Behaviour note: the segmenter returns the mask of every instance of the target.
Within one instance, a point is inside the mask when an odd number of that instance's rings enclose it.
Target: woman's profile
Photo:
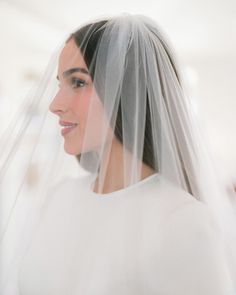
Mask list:
[[[154,21],[145,16],[125,14],[115,17],[93,21],[80,27],[68,37],[59,53],[55,78],[59,85],[48,106],[50,112],[58,122],[65,152],[75,158],[78,166],[86,173],[82,176],[67,177],[49,189],[44,201],[37,226],[19,264],[17,275],[17,292],[22,295],[71,294],[75,295],[116,294],[217,295],[230,294],[233,290],[232,279],[225,255],[220,230],[215,213],[219,205],[216,185],[212,185],[212,170],[201,147],[188,101],[184,94],[180,73],[170,45]]]

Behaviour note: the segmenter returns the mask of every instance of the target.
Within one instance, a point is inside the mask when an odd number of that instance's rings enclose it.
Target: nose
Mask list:
[[[63,95],[63,93],[61,89],[57,92],[57,93],[55,97],[53,99],[49,107],[49,110],[53,113],[57,115],[59,115],[65,112],[66,112],[67,108],[66,102],[65,95]]]

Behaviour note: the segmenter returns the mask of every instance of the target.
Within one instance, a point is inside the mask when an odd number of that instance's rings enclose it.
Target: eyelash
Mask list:
[[[76,88],[80,88],[86,86],[84,85],[88,85],[87,84],[85,81],[78,78],[72,78],[71,81],[72,87],[76,89]],[[83,84],[82,86],[80,85]]]

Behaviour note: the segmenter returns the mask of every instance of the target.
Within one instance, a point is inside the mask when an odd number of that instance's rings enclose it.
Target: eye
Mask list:
[[[71,79],[71,84],[73,88],[78,88],[83,87],[88,84],[85,82],[85,81],[75,77],[74,77],[72,78]]]

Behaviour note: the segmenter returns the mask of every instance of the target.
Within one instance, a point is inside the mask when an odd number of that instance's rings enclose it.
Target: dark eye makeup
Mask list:
[[[73,88],[79,88],[83,87],[88,84],[87,82],[83,80],[76,77],[71,77],[70,82]]]

